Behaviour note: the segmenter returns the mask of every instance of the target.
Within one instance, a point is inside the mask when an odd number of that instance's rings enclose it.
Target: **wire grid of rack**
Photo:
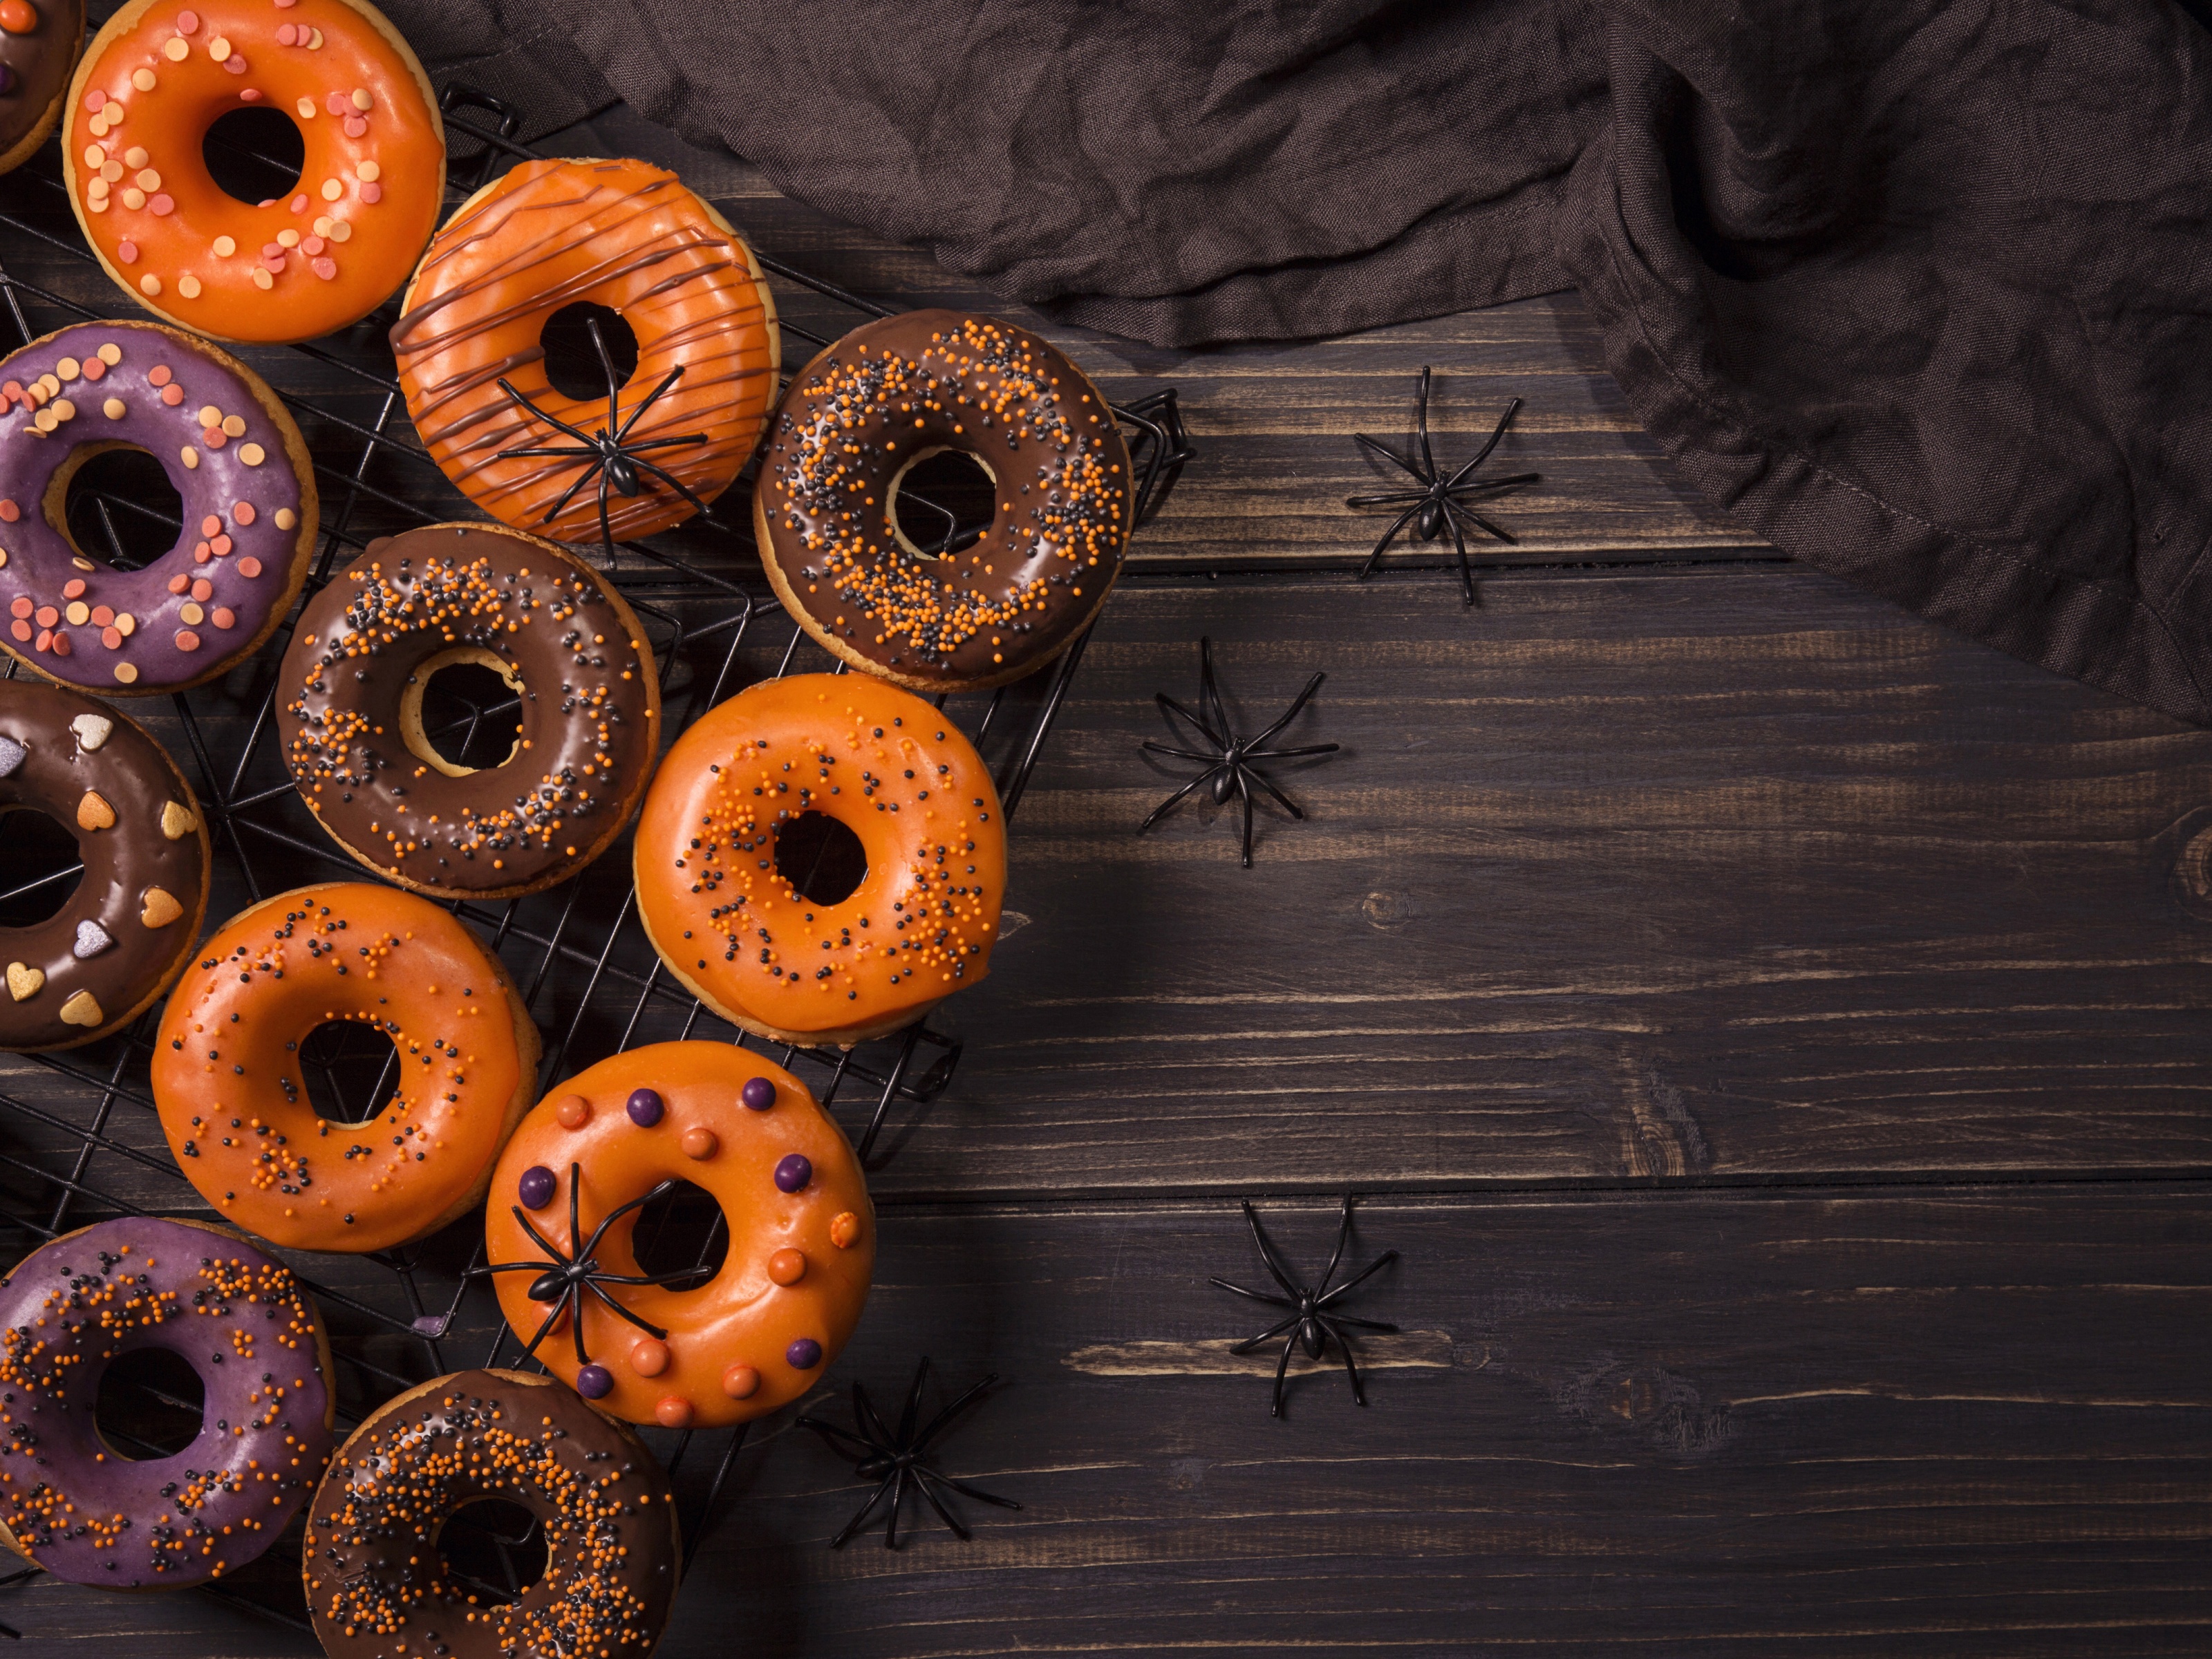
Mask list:
[[[560,887],[502,903],[451,903],[502,955],[547,1041],[540,1092],[568,1072],[640,1042],[707,1036],[759,1048],[807,1079],[855,1135],[863,1164],[879,1169],[878,1136],[897,1103],[926,1103],[945,1090],[961,1056],[961,1041],[933,1019],[852,1051],[763,1044],[724,1023],[665,974],[638,925],[625,843]],[[0,1223],[42,1241],[108,1214],[208,1212],[176,1167],[155,1120],[148,1073],[158,1008],[100,1045],[39,1057],[52,1088],[0,1087]],[[662,676],[665,730],[673,733],[741,684],[805,668],[841,672],[744,572],[756,568],[744,479],[708,513],[665,538],[599,547],[596,560],[644,622]],[[279,392],[307,433],[325,507],[308,595],[380,534],[473,514],[412,438],[386,338],[390,305],[346,335],[316,343],[246,355]],[[289,623],[253,661],[216,684],[174,697],[167,720],[142,699],[128,710],[188,755],[218,857],[210,922],[273,891],[314,879],[374,879],[328,840],[298,802],[278,754],[272,713]],[[331,1325],[342,1429],[393,1393],[457,1367],[447,1351],[465,1335],[490,1335],[475,1364],[517,1364],[519,1346],[469,1275],[482,1262],[482,1235],[471,1220],[409,1248],[357,1258],[294,1258]],[[21,343],[115,304],[69,212],[52,143],[0,185],[0,228],[74,279],[36,283],[0,265],[0,298]],[[1081,639],[1045,672],[988,695],[936,699],[983,752],[1012,818],[1084,651]],[[396,1075],[397,1054],[347,1047],[362,1034],[342,1026],[302,1047],[310,1100],[330,1116],[357,1121],[378,1110]],[[520,113],[485,94],[456,85],[441,100],[459,159],[447,180],[454,199],[477,189],[503,161],[540,154],[515,141]],[[1191,454],[1170,388],[1115,410],[1131,435],[1138,526],[1158,512]],[[704,1534],[744,1431],[647,1432],[678,1490],[690,1553]],[[182,526],[139,494],[90,488],[69,502],[71,529],[120,568],[139,564],[134,538],[165,550]],[[889,315],[890,309],[764,256],[761,264],[796,293],[778,296],[786,337],[826,346],[854,314]],[[710,1275],[726,1243],[720,1212],[709,1201],[649,1212],[637,1231],[640,1255]],[[454,758],[483,765],[505,757],[517,698],[434,696],[433,740]],[[295,1573],[249,1573],[207,1592],[304,1630]],[[478,1587],[501,1600],[517,1589],[527,1529],[476,1540],[505,1581]],[[961,545],[959,514],[909,489],[899,507],[942,517],[944,551]],[[0,907],[50,895],[76,872],[44,870],[0,895]],[[155,1387],[145,1405],[188,1413],[194,1405]],[[694,1442],[720,1438],[702,1481]],[[284,173],[284,161],[249,151],[240,160]]]

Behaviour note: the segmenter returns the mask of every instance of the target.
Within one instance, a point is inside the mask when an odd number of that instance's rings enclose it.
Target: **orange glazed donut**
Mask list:
[[[663,169],[636,161],[550,160],[526,162],[475,194],[443,226],[409,288],[391,336],[410,412],[429,453],[456,485],[483,510],[516,527],[566,540],[641,537],[676,525],[726,489],[751,455],[775,392],[781,343],[769,289],[750,250],[723,217]],[[544,368],[543,331],[556,311],[585,301],[617,310],[637,339],[637,363],[611,410],[605,395],[574,399],[553,388]],[[629,459],[605,469],[578,442],[614,430]],[[517,404],[502,384],[527,398],[537,412]]]
[[[987,972],[1006,884],[1003,817],[991,775],[973,747],[942,713],[918,697],[864,675],[802,675],[757,685],[717,706],[676,741],[648,790],[633,854],[640,915],[649,938],[676,978],[726,1018],[752,1033],[785,1042],[851,1044],[902,1028]],[[807,898],[777,864],[780,838],[816,814],[840,822],[859,839],[867,866],[856,888],[833,903]]]
[[[768,1414],[811,1389],[854,1329],[869,1288],[874,1253],[873,1212],[861,1170],[841,1129],[791,1073],[735,1045],[695,1041],[656,1044],[620,1054],[568,1080],[527,1116],[499,1162],[487,1213],[487,1258],[505,1317],[542,1361],[607,1413],[629,1421],[674,1427],[728,1425]],[[720,1203],[730,1239],[726,1260],[703,1285],[678,1289],[696,1269],[647,1276],[637,1263],[632,1238],[639,1208],[666,1182],[696,1182]]]
[[[539,1038],[503,968],[450,912],[409,893],[378,885],[335,882],[296,889],[244,910],[210,939],[167,1005],[156,1043],[151,1078],[156,1109],[181,1170],[225,1218],[283,1247],[357,1253],[396,1246],[436,1230],[481,1202],[500,1150],[534,1093]],[[357,1124],[323,1120],[305,1098],[296,1051],[312,1030],[329,1021],[362,1021],[389,1036],[398,1057],[398,1088],[373,1120]]]
[[[102,267],[152,312],[205,335],[244,343],[289,343],[325,335],[363,318],[401,285],[436,223],[442,199],[446,149],[434,93],[414,53],[380,12],[358,0],[131,0],[98,32],[70,88],[63,149],[70,204]],[[304,142],[304,167],[292,193],[256,204],[234,199],[213,180],[203,159],[202,139],[223,113],[262,105],[295,118]]]

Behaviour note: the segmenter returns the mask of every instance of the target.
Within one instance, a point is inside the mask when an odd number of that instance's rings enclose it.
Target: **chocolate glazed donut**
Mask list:
[[[1104,398],[1065,355],[1009,323],[960,313],[928,309],[868,323],[829,347],[793,379],[772,422],[755,493],[755,525],[767,574],[783,603],[811,635],[841,659],[921,694],[987,688],[1022,678],[1060,654],[1087,628],[1118,574],[1133,516],[1128,450]],[[949,449],[969,455],[995,483],[998,515],[973,547],[946,557],[926,554],[901,526],[896,504],[900,482],[914,465]]]
[[[54,128],[86,35],[86,12],[83,0],[0,0],[0,173],[11,171],[30,158]]]
[[[659,750],[659,686],[653,655],[634,612],[600,576],[551,542],[497,526],[444,524],[374,543],[305,607],[282,669],[279,729],[289,769],[305,801],[332,836],[360,862],[414,890],[442,897],[504,898],[540,890],[583,868],[620,835],[641,798]],[[506,761],[474,769],[441,757],[422,729],[422,696],[436,672],[465,662],[495,670],[520,697],[520,735]]]
[[[27,927],[0,928],[0,962],[4,962],[7,995],[0,1000],[0,1049],[26,1053],[86,1043],[127,1024],[174,983],[198,937],[209,892],[209,840],[189,785],[154,738],[114,708],[72,690],[25,678],[0,680],[0,825],[15,811],[36,810],[75,829],[83,872],[77,886],[53,916]]]
[[[366,1421],[340,1450],[313,1502],[305,1539],[303,1575],[314,1632],[331,1659],[389,1659],[395,1654],[464,1659],[515,1659],[521,1655],[647,1655],[657,1643],[672,1607],[680,1564],[678,1515],[665,1475],[635,1434],[596,1413],[570,1389],[543,1376],[491,1369],[446,1375],[395,1397]],[[475,1585],[455,1572],[438,1547],[440,1534],[459,1509],[489,1498],[528,1509],[542,1527],[547,1561],[543,1574],[506,1606],[481,1606]]]

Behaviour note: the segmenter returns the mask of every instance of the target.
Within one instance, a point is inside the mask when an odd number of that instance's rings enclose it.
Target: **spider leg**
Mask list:
[[[1211,1278],[1208,1282],[1213,1285],[1267,1305],[1279,1307],[1293,1306],[1292,1303],[1283,1298],[1255,1291],[1217,1278]]]
[[[1240,748],[1214,670],[1210,636],[1201,636],[1201,670],[1200,708],[1217,722],[1224,740],[1220,744],[1225,752]],[[1225,795],[1217,793],[1217,799],[1224,799]]]
[[[1347,1293],[1383,1267],[1398,1258],[1398,1251],[1392,1249],[1386,1252],[1343,1284],[1317,1297],[1316,1306],[1324,1305]]]
[[[1246,771],[1241,767],[1233,769],[1232,774],[1242,804],[1243,821],[1243,842],[1242,867],[1252,868],[1253,807],[1252,796],[1246,781]]]
[[[1255,769],[1250,769],[1248,775],[1258,784],[1296,819],[1303,821],[1305,816],[1303,811],[1263,774]]]
[[[921,1477],[924,1472],[916,1465],[915,1486],[945,1525],[964,1541],[973,1540],[970,1530],[953,1516],[939,1499],[927,1480]]]
[[[1328,1292],[1329,1285],[1340,1261],[1350,1235],[1352,1218],[1353,1200],[1348,1194],[1343,1202],[1339,1231],[1333,1252],[1316,1291],[1316,1302]]]
[[[623,446],[634,459],[644,451],[676,447],[695,446],[708,441],[707,434],[692,434],[644,441]]]
[[[821,1437],[832,1450],[840,1455],[864,1459],[876,1454],[878,1449],[840,1426],[808,1415],[795,1419],[793,1426],[811,1430]]]
[[[597,452],[574,446],[511,448],[499,452],[498,459],[543,457],[589,457]]]
[[[635,466],[658,477],[676,490],[700,513],[707,512],[706,504],[696,493],[665,469],[643,459],[632,451],[629,456]]]
[[[1350,1343],[1340,1330],[1336,1328],[1334,1322],[1325,1320],[1321,1322],[1327,1334],[1334,1339],[1344,1358],[1356,1404],[1364,1408],[1366,1405],[1363,1382]]]
[[[597,442],[590,434],[543,410],[530,398],[516,390],[507,380],[501,378],[495,383],[511,398],[540,420],[587,446],[596,453],[599,448]]]
[[[1179,749],[1147,740],[1140,744],[1141,748],[1151,752],[1196,761],[1218,762],[1218,757],[1213,754]]]
[[[1444,518],[1449,528],[1457,556],[1462,582],[1464,604],[1468,608],[1474,608],[1477,603],[1473,575],[1463,535],[1451,503],[1447,500]]]
[[[1207,783],[1221,768],[1217,767],[1187,783],[1152,811],[1139,826],[1138,833],[1142,834],[1170,810],[1202,785]]]
[[[526,1358],[532,1356],[538,1346],[550,1331],[568,1306],[568,1297],[565,1291],[563,1296],[556,1304],[525,1348],[523,1357]]]
[[[896,1443],[910,1451],[916,1449],[913,1433],[929,1367],[928,1358],[924,1355],[918,1364],[914,1380],[901,1414]]]
[[[1434,477],[1425,477],[1412,462],[1398,455],[1376,440],[1364,434],[1354,434],[1354,440],[1373,453],[1389,461],[1425,486],[1435,483]]]
[[[1447,518],[1453,520],[1462,515],[1494,538],[1510,545],[1518,545],[1516,538],[1490,520],[1465,506],[1455,501],[1447,501]]]
[[[1477,479],[1468,483],[1450,482],[1445,487],[1443,493],[1448,496],[1472,493],[1492,493],[1542,481],[1540,473],[1530,472],[1488,479]]]
[[[1282,1290],[1295,1299],[1302,1293],[1303,1286],[1294,1282],[1291,1269],[1281,1258],[1264,1232],[1256,1211],[1249,1200],[1242,1200],[1243,1211],[1265,1264]]]
[[[1241,1354],[1249,1352],[1299,1322],[1300,1316],[1294,1313],[1291,1317],[1274,1325],[1249,1339],[1233,1345],[1230,1351],[1233,1354]]]
[[[833,1549],[842,1547],[854,1536],[872,1514],[886,1492],[893,1486],[893,1479],[887,1476],[878,1483],[875,1491],[859,1513],[832,1539],[830,1546]]]
[[[583,1283],[610,1310],[635,1327],[645,1331],[656,1339],[665,1339],[666,1330],[652,1323],[635,1314],[618,1302],[596,1283],[587,1279]]]
[[[1338,751],[1341,745],[1333,743],[1279,750],[1247,751],[1243,758],[1248,762],[1292,759]]]
[[[871,1435],[881,1444],[890,1446],[896,1444],[866,1395],[863,1386],[855,1381],[853,1390],[855,1421],[861,1425],[864,1432]]]
[[[1215,730],[1212,725],[1176,700],[1161,693],[1156,693],[1156,703],[1164,709],[1170,710],[1183,718],[1208,741],[1215,744],[1218,750],[1224,751],[1231,746],[1229,739]]]
[[[603,464],[600,469],[597,494],[597,510],[602,532],[602,542],[611,557],[614,541],[611,532],[607,499],[610,481],[605,468]]]
[[[1395,492],[1374,495],[1346,497],[1345,505],[1349,508],[1365,508],[1381,507],[1394,507],[1405,502],[1425,502],[1429,497],[1429,491]]]
[[[986,1492],[963,1481],[945,1475],[916,1464],[915,1468],[917,1476],[939,1481],[971,1498],[1011,1510],[1019,1510],[1023,1506],[1015,1501]]]
[[[673,1178],[658,1183],[646,1193],[611,1210],[604,1217],[579,1255],[579,1259],[593,1255],[607,1231],[617,1219],[631,1210],[640,1208],[672,1189],[678,1183]]]
[[[998,1379],[996,1374],[989,1374],[972,1387],[950,1405],[939,1412],[912,1444],[913,1449],[919,1451],[927,1446],[934,1438],[957,1415],[981,1396]]]
[[[575,478],[541,520],[541,524],[550,523],[557,517],[580,489],[596,476],[604,480],[605,462],[595,449],[588,453],[593,459],[586,460]]]
[[[1248,756],[1250,750],[1261,747],[1277,735],[1292,721],[1325,681],[1326,672],[1316,672],[1311,678],[1285,713],[1275,721],[1245,746]]]
[[[618,397],[621,385],[596,318],[586,318],[586,329],[605,373],[608,400],[608,429],[613,429],[619,418]]]
[[[567,1253],[556,1246],[537,1230],[519,1206],[510,1206],[511,1211],[532,1239],[548,1253],[548,1262],[540,1265],[541,1271],[547,1266],[558,1267],[566,1265],[571,1259]],[[572,1218],[572,1237],[574,1223]]]
[[[1279,1419],[1282,1415],[1286,1372],[1289,1360],[1298,1340],[1299,1332],[1294,1328],[1285,1341],[1274,1382],[1271,1416]]]
[[[571,1285],[564,1295],[564,1302],[573,1304],[570,1322],[579,1367],[589,1364],[590,1358],[586,1348],[582,1327],[583,1305],[580,1295],[574,1285]]]
[[[536,1262],[515,1262],[486,1265],[469,1270],[467,1276],[477,1276],[506,1271],[526,1269],[543,1273],[551,1263],[542,1261]]]
[[[1434,483],[1437,473],[1430,441],[1428,410],[1431,377],[1431,367],[1425,365],[1420,374],[1417,405],[1417,427],[1423,463],[1430,483]]]
[[[1401,515],[1385,532],[1356,575],[1356,579],[1364,580],[1372,574],[1379,561],[1397,537],[1420,513],[1423,505],[1417,504]]]
[[[1495,449],[1522,403],[1522,399],[1516,396],[1510,398],[1490,436],[1471,460],[1464,465],[1455,477],[1455,482],[1478,467]]]
[[[1396,1324],[1356,1318],[1338,1314],[1328,1316],[1335,1323],[1385,1334],[1396,1334],[1400,1328]]]
[[[625,438],[638,419],[681,378],[684,373],[684,365],[678,364],[642,399],[634,405],[629,416],[613,434],[617,442]]]
[[[899,1517],[908,1479],[908,1468],[902,1467],[896,1469],[884,1547],[888,1550],[896,1550]]]

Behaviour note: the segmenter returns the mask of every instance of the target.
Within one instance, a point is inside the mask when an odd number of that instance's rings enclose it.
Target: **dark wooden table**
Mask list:
[[[1692,496],[1623,407],[1577,300],[1564,295],[1313,345],[1164,352],[1054,329],[1121,398],[1176,385],[1200,452],[1104,613],[1015,828],[1009,923],[989,981],[947,1010],[968,1049],[947,1094],[893,1119],[879,1175],[880,1276],[861,1333],[824,1382],[895,1398],[925,1352],[935,1402],[988,1371],[1005,1381],[941,1442],[942,1467],[1021,1503],[1018,1514],[967,1504],[972,1543],[925,1523],[905,1548],[824,1547],[864,1495],[846,1467],[782,1417],[741,1453],[662,1651],[673,1656],[1196,1652],[2042,1656],[2212,1651],[2211,1353],[2212,738],[1962,641],[1752,543]],[[1442,450],[1465,454],[1511,394],[1528,401],[1498,459],[1545,479],[1498,508],[1521,545],[1490,547],[1473,611],[1431,548],[1364,585],[1351,577],[1377,527],[1341,503],[1377,480],[1347,435],[1404,436],[1420,365],[1434,364]],[[1296,1365],[1285,1419],[1268,1417],[1273,1355],[1228,1352],[1266,1321],[1206,1281],[1262,1276],[1236,1200],[1253,1197],[1295,1261],[1319,1265],[1345,1193],[1362,1194],[1351,1260],[1401,1253],[1347,1307],[1404,1328],[1367,1348],[1370,1408],[1354,1408],[1341,1371]],[[1263,810],[1255,868],[1237,867],[1236,811],[1193,800],[1140,840],[1134,825],[1188,772],[1139,752],[1164,728],[1152,694],[1194,696],[1201,634],[1247,719],[1268,719],[1316,669],[1329,678],[1285,740],[1342,745],[1331,759],[1278,772],[1309,820]],[[197,1595],[118,1598],[35,1580],[0,1603],[39,1653],[296,1654],[302,1638]],[[870,293],[971,301],[957,278],[781,200],[735,163],[690,157],[693,176],[768,252]],[[619,111],[556,152],[674,152]]]

